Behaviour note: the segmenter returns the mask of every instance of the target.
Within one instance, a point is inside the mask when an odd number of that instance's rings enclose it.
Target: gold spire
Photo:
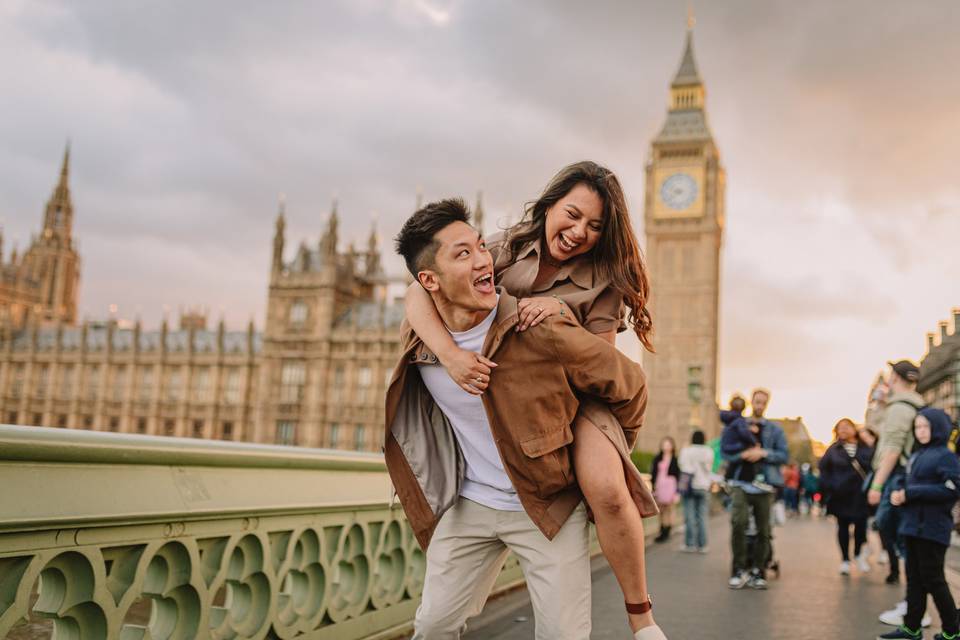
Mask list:
[[[692,4],[688,2],[687,13],[687,30],[691,32],[694,28],[696,23],[696,19],[694,11]]]
[[[66,189],[68,185],[70,157],[70,141],[68,138],[66,144],[61,169],[59,183],[58,187]]]
[[[484,230],[484,212],[482,200],[483,195],[482,190],[477,192],[477,199],[474,214],[474,225],[478,232],[483,236]]]

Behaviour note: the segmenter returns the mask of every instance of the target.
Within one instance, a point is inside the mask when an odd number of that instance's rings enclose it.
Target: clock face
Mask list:
[[[660,189],[660,196],[662,201],[669,207],[675,210],[681,211],[690,207],[696,198],[698,191],[697,183],[694,178],[685,173],[675,173],[664,180]]]

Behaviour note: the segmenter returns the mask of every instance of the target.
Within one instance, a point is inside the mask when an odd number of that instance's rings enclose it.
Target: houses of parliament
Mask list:
[[[321,239],[314,247],[302,243],[289,261],[285,259],[285,220],[282,202],[276,218],[265,325],[260,332],[251,323],[244,331],[227,330],[223,323],[209,329],[203,313],[183,313],[176,327],[164,322],[159,330],[147,331],[138,322],[130,327],[114,321],[76,323],[80,259],[72,241],[73,207],[69,188],[69,150],[65,155],[59,178],[46,207],[42,230],[25,253],[0,261],[0,422],[156,435],[183,436],[361,450],[379,450],[382,436],[384,388],[398,354],[402,305],[389,304],[374,232],[365,250],[338,251],[338,215],[335,204]]]
[[[211,329],[202,313],[185,313],[174,327],[165,321],[158,330],[146,330],[138,323],[76,321],[80,263],[73,239],[74,214],[69,185],[69,149],[44,214],[42,230],[23,255],[0,257],[0,423],[378,451],[383,440],[383,395],[400,350],[401,303],[386,300],[387,283],[374,232],[363,250],[339,248],[336,204],[319,242],[288,252],[282,201],[275,223],[265,324],[227,331],[222,322]],[[668,112],[660,134],[652,141],[646,166],[645,221],[652,290],[651,306],[657,331],[657,354],[644,358],[650,384],[650,404],[639,447],[652,451],[662,435],[680,436],[694,425],[716,434],[717,346],[720,255],[724,222],[724,173],[705,113],[705,91],[693,55],[692,34],[689,30],[681,64],[671,83]]]

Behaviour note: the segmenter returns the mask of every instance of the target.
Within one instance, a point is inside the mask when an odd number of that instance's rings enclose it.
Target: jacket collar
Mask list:
[[[494,321],[483,345],[482,355],[488,357],[497,350],[505,335],[518,324],[518,300],[503,288],[497,285],[496,290],[500,296]],[[436,364],[439,360],[436,356],[415,332],[410,331],[411,339],[405,350],[407,354],[405,358],[408,363]]]
[[[543,291],[552,288],[555,283],[569,279],[583,289],[593,289],[595,282],[594,266],[590,254],[575,257],[562,264],[556,274],[552,277],[550,282],[539,288]],[[535,260],[534,265],[539,266],[539,262],[543,249],[543,242],[541,238],[527,245],[518,253],[516,263],[531,257]]]

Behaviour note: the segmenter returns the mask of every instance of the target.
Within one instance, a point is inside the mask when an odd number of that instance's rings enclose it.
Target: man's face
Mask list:
[[[488,311],[496,307],[497,301],[493,278],[493,261],[480,234],[471,226],[462,222],[454,222],[433,236],[439,245],[436,254],[434,268],[422,271],[418,274],[421,284],[427,290],[438,294],[453,306],[468,311]]]
[[[762,417],[768,404],[769,398],[764,392],[757,392],[752,397],[751,403],[752,405],[753,414],[758,417]]]

